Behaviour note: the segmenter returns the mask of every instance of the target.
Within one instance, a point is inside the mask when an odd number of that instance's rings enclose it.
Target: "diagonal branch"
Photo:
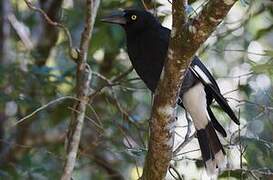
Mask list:
[[[67,99],[71,99],[79,101],[80,100],[72,96],[64,96],[62,97],[61,97],[51,101],[44,105],[38,108],[26,116],[18,120],[13,126],[15,126],[21,123],[27,119],[31,118],[33,116],[39,112],[43,110],[52,105],[65,100]]]
[[[155,94],[150,123],[150,131],[149,148],[144,167],[142,179],[147,180],[151,180],[155,179],[159,180],[164,179],[172,156],[172,151],[174,138],[175,116],[176,101],[178,97],[180,88],[184,77],[184,72],[190,63],[192,58],[198,49],[206,40],[226,15],[236,0],[210,0],[203,8],[203,9],[197,18],[190,24],[187,19],[187,15],[184,9],[186,1],[184,0],[174,0],[172,4],[173,23],[167,59]]]
[[[29,8],[34,11],[40,13],[48,24],[62,29],[64,32],[67,38],[69,45],[69,54],[72,59],[75,59],[75,53],[77,53],[75,49],[73,49],[73,45],[72,38],[71,34],[68,28],[63,24],[52,19],[44,10],[33,5],[31,1],[29,0],[24,0],[28,7]]]

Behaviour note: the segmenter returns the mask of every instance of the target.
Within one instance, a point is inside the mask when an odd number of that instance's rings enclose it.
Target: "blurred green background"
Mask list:
[[[59,179],[65,157],[65,137],[71,114],[74,100],[68,99],[53,104],[20,123],[15,125],[17,121],[49,102],[58,98],[75,94],[75,82],[76,64],[68,57],[68,43],[64,32],[47,24],[40,14],[34,12],[27,7],[23,0],[1,0],[0,5],[1,10],[0,43],[0,179]],[[225,145],[227,153],[227,168],[222,170],[218,178],[225,179],[273,179],[273,93],[272,89],[273,71],[273,3],[269,0],[240,0],[235,5],[225,20],[217,29],[197,53],[216,78],[223,93],[242,122],[240,129],[221,113],[216,103],[213,109],[219,120],[227,129],[228,137],[222,140]],[[77,163],[73,176],[75,180],[96,179],[137,179],[141,173],[145,155],[147,151],[148,123],[152,101],[152,95],[133,71],[113,86],[104,88],[95,98],[92,104],[88,106]],[[114,10],[122,8],[143,8],[141,1],[125,0],[106,0],[101,2],[93,33],[88,55],[88,62],[92,70],[110,79],[116,77],[130,68],[131,64],[126,53],[126,40],[122,28],[115,25],[104,24],[98,20],[104,15]],[[66,25],[71,32],[74,46],[78,46],[83,28],[84,18],[85,1],[61,0],[38,0],[32,2],[35,6],[40,7],[53,19]],[[175,155],[172,164],[185,179],[207,179],[198,149],[197,139],[195,139],[183,149],[179,155]],[[171,27],[171,4],[166,0],[158,0],[155,6],[158,17],[162,22],[164,26]],[[176,139],[176,146],[184,140],[187,122],[182,109],[178,113],[178,121]],[[94,74],[91,89],[95,90],[105,85],[105,81]],[[193,1],[192,8],[199,11],[203,1]],[[167,179],[175,179],[172,175],[168,172]],[[194,133],[193,126],[190,134]]]

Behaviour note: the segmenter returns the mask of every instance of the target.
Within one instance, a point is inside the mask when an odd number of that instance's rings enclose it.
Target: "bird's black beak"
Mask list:
[[[114,12],[116,13],[112,13],[112,14],[105,17],[100,20],[103,22],[116,24],[125,25],[126,23],[126,18],[124,16],[125,13],[123,12]]]

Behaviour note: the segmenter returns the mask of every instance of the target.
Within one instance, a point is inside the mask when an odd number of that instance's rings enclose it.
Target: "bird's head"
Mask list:
[[[110,23],[117,24],[121,25],[127,32],[139,32],[144,30],[148,28],[158,27],[160,24],[156,18],[150,13],[146,11],[142,10],[125,10],[123,11],[115,12],[110,15],[103,18],[101,20],[104,22]]]

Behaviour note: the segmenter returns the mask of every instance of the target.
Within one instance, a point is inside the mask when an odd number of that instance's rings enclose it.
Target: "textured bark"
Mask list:
[[[86,109],[86,106],[89,100],[89,90],[91,79],[91,70],[87,62],[87,56],[89,44],[91,38],[91,34],[93,30],[93,26],[95,21],[95,19],[100,2],[100,0],[86,0],[86,11],[85,26],[81,36],[81,39],[79,57],[77,61],[77,80],[76,89],[77,97],[80,101],[74,103],[74,109],[71,120],[68,134],[67,157],[64,166],[63,174],[61,178],[63,180],[71,180],[73,170],[75,165],[79,144],[81,138],[82,126],[83,126]]]
[[[203,9],[200,14],[193,22],[189,23],[184,8],[187,2],[182,0],[177,0],[172,3],[173,22],[170,43],[166,63],[162,72],[160,81],[156,91],[155,95],[150,124],[150,131],[149,148],[144,167],[142,179],[147,180],[159,180],[164,179],[172,156],[172,151],[174,138],[175,114],[176,101],[178,97],[181,84],[184,77],[184,73],[198,49],[206,40],[226,15],[235,2],[232,0],[210,0]]]

